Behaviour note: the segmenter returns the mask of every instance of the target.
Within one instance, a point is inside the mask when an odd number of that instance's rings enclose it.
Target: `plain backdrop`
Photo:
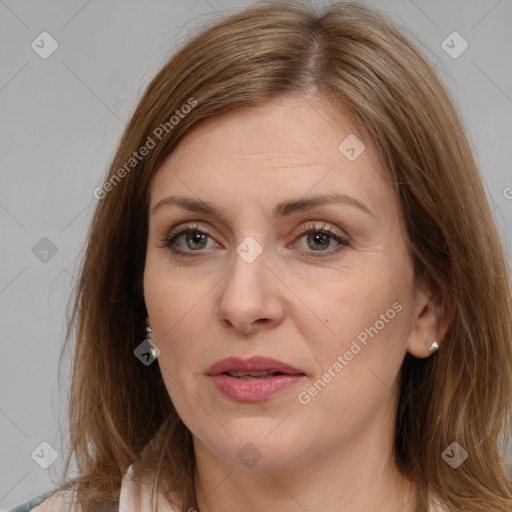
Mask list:
[[[205,23],[230,15],[253,2],[237,0],[142,1],[56,0],[52,1],[0,0],[0,157],[1,161],[0,214],[1,238],[0,299],[1,352],[0,371],[0,510],[5,510],[53,488],[59,481],[69,434],[66,419],[70,368],[69,359],[65,359],[58,379],[59,357],[64,338],[65,314],[90,219],[97,200],[91,195],[103,178],[126,123],[145,87],[178,45]],[[459,0],[455,1],[385,0],[365,2],[386,12],[425,53],[453,95],[470,137],[508,254],[512,245],[512,200],[511,145],[512,99],[511,44],[512,0]],[[37,465],[37,454],[48,447],[47,442],[60,456],[47,470]],[[455,37],[450,56],[442,45],[448,36]],[[452,54],[467,44],[468,48],[455,59]],[[59,45],[51,55],[43,58],[53,47]]]

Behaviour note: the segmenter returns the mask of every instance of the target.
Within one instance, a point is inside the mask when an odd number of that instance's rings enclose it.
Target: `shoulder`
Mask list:
[[[73,499],[73,493],[69,491],[51,491],[34,498],[28,502],[16,507],[8,512],[78,512]]]
[[[29,502],[19,506],[8,512],[81,512],[82,508],[77,503],[75,490],[54,490],[33,499]],[[111,509],[102,509],[97,512],[115,512]],[[117,512],[117,507],[114,511]]]
[[[170,506],[163,495],[157,490],[153,488],[154,481],[153,477],[134,478],[135,466],[131,465],[123,477],[120,491],[118,512],[151,512],[154,508],[154,503],[158,503],[158,510],[164,512],[177,512],[179,507]],[[51,491],[13,509],[10,512],[81,512],[81,508],[76,502],[76,492],[72,490]]]

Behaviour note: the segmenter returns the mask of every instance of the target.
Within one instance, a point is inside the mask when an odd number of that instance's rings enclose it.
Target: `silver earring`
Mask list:
[[[146,317],[145,322],[145,326],[146,338],[149,338],[152,333],[152,331],[151,327],[149,323],[149,317]]]
[[[428,349],[430,353],[435,353],[438,349],[439,351],[439,345],[437,341],[434,341],[428,348]]]
[[[153,341],[152,340],[152,329],[149,323],[149,319],[150,318],[146,317],[145,324],[145,332],[146,334],[144,342],[145,341],[149,342],[150,348],[150,352],[154,359],[155,359],[160,355],[160,351]]]

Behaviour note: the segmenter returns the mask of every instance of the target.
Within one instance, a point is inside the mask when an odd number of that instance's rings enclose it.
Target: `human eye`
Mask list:
[[[323,257],[327,257],[339,252],[345,248],[350,246],[350,242],[340,233],[335,230],[332,225],[324,223],[321,226],[317,224],[314,223],[303,226],[299,231],[299,240],[307,236],[306,242],[309,247],[315,247],[312,252],[308,251],[304,252],[304,256],[314,258]],[[329,246],[333,240],[338,244],[334,249],[328,250],[324,250],[324,248]]]
[[[207,229],[201,228],[196,224],[186,224],[173,229],[162,241],[165,247],[169,248],[172,253],[179,256],[190,257],[196,257],[201,255],[202,249],[206,248],[207,239],[212,237],[211,236]],[[186,247],[190,250],[185,249],[181,246],[177,245],[177,241],[185,240]]]
[[[322,225],[311,223],[302,227],[297,234],[300,240],[307,236],[306,242],[310,248],[313,247],[312,251],[302,251],[304,256],[313,258],[326,257],[338,252],[344,248],[350,246],[349,242],[342,234],[337,232],[331,225],[324,223]],[[176,256],[193,257],[201,256],[206,251],[202,250],[208,248],[208,238],[213,239],[207,229],[200,227],[196,224],[185,224],[173,229],[162,241],[167,248]],[[334,249],[326,250],[334,240],[338,244]],[[219,247],[219,244],[216,242],[209,247]],[[178,243],[184,241],[185,247]]]

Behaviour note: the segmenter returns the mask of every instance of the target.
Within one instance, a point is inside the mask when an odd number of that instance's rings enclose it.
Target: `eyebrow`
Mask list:
[[[343,194],[328,194],[326,195],[318,195],[306,198],[285,201],[276,205],[273,210],[273,217],[276,219],[285,217],[293,213],[305,211],[324,204],[343,204],[357,208],[374,217],[373,213],[364,203],[353,197]],[[182,196],[169,196],[159,201],[151,210],[151,215],[165,206],[175,205],[187,210],[197,212],[208,214],[219,218],[223,218],[224,211],[209,202]]]

